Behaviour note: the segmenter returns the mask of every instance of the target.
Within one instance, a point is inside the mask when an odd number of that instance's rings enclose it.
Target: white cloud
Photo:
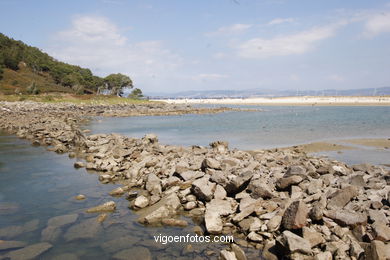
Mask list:
[[[368,18],[365,24],[365,35],[368,36],[375,36],[382,33],[389,33],[390,31],[390,12],[386,12],[378,14],[372,16]]]
[[[295,19],[291,18],[278,18],[274,19],[267,23],[267,25],[272,26],[272,25],[276,25],[284,23],[291,23],[295,21]]]
[[[154,78],[158,76],[168,76],[173,73],[182,61],[180,57],[176,55],[164,47],[162,41],[154,41],[132,42],[120,32],[117,26],[105,17],[97,16],[78,16],[73,19],[71,28],[67,30],[59,32],[53,37],[51,45],[46,51],[59,60],[89,68],[98,74],[104,76],[108,74],[120,72],[129,75],[136,84],[148,78]]]
[[[249,29],[254,25],[250,24],[232,24],[234,25],[224,27],[220,27],[217,31],[206,33],[207,36],[222,35],[229,35],[234,34],[241,33]]]
[[[259,38],[254,38],[243,43],[238,46],[238,56],[245,58],[264,58],[274,56],[283,56],[295,54],[303,54],[313,49],[316,43],[326,39],[332,37],[341,24],[334,24],[326,26],[319,27],[289,35],[284,35],[269,39]]]

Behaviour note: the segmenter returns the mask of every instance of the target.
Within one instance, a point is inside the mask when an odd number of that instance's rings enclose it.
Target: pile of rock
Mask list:
[[[140,139],[130,138],[115,134],[98,134],[86,136],[77,126],[81,118],[69,113],[50,115],[14,114],[0,123],[0,127],[14,131],[20,136],[32,140],[34,144],[48,145],[56,152],[69,152],[86,160],[75,163],[76,168],[82,167],[97,171],[101,182],[115,182],[124,184],[111,192],[111,196],[124,196],[130,200],[129,206],[139,212],[139,222],[144,224],[185,226],[186,222],[175,218],[180,214],[187,214],[195,219],[202,218],[201,232],[211,234],[234,234],[239,245],[262,249],[264,259],[288,258],[293,259],[384,259],[390,258],[390,175],[388,170],[366,164],[350,166],[340,162],[309,156],[297,148],[268,150],[253,152],[230,150],[226,142],[214,142],[209,147],[193,146],[189,148],[159,144],[157,136],[150,134]],[[236,246],[221,252],[221,259],[239,259]],[[142,188],[140,192],[134,192],[133,187]],[[109,208],[115,211],[115,205],[111,203]]]

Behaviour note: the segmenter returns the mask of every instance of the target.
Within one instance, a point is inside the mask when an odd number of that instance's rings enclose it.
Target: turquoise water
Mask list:
[[[183,145],[207,145],[214,140],[227,140],[232,148],[247,149],[254,149],[280,147],[301,144],[316,141],[345,139],[350,138],[390,138],[390,107],[277,107],[241,106],[245,108],[255,108],[265,110],[261,112],[227,112],[218,114],[202,115],[191,115],[123,118],[102,118],[98,121],[93,121],[88,127],[95,133],[109,133],[113,132],[135,137],[140,137],[147,133],[154,133],[158,135],[161,143]]]

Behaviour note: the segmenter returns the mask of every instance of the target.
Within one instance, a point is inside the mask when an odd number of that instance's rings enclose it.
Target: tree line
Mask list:
[[[90,69],[79,67],[81,66],[71,65],[57,60],[35,47],[29,46],[21,41],[17,41],[1,33],[0,34],[0,80],[2,79],[3,73],[3,69],[6,68],[17,71],[21,62],[24,62],[34,73],[48,73],[54,80],[56,84],[73,89],[75,93],[81,94],[86,93],[98,93],[113,94],[121,96],[123,93],[124,88],[133,88],[133,83],[129,76],[118,73],[111,74],[104,78],[94,75],[93,74]]]

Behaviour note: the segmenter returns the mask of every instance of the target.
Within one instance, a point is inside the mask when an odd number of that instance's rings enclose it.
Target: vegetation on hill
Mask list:
[[[109,75],[104,78],[95,75],[88,69],[58,61],[37,48],[26,45],[21,41],[17,41],[6,36],[0,32],[0,92],[7,94],[34,94],[52,92],[59,92],[81,94],[103,93],[108,94],[122,95],[124,87],[133,88],[133,81],[127,76],[119,73]]]

